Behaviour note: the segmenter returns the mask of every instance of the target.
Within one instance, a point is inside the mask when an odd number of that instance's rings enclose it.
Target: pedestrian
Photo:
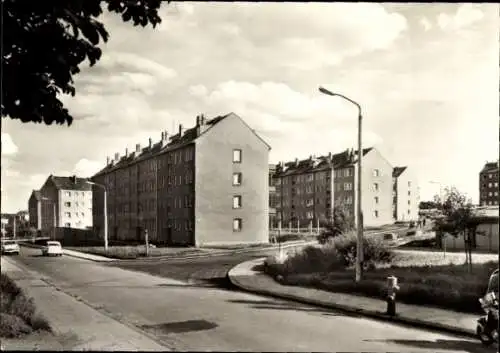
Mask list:
[[[425,227],[426,223],[426,219],[424,216],[423,221],[423,227]]]

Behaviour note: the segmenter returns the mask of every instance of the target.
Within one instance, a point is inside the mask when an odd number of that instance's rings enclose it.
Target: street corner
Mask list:
[[[254,267],[259,265],[263,263],[266,258],[267,257],[264,257],[260,258],[243,262],[235,266],[228,271],[228,276],[230,279],[236,277],[246,276],[250,276],[254,275],[259,272],[258,271],[254,271]]]

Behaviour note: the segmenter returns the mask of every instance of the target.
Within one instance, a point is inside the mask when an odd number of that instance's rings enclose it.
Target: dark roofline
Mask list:
[[[211,119],[206,121],[207,129],[198,135],[197,132],[197,126],[187,129],[181,137],[180,135],[180,140],[175,138],[180,134],[178,133],[170,137],[170,142],[161,149],[161,140],[153,144],[149,147],[142,148],[141,152],[138,157],[132,157],[133,153],[126,157],[122,156],[117,164],[111,164],[106,166],[91,177],[91,179],[110,173],[123,168],[129,167],[137,163],[151,159],[163,154],[182,148],[194,143],[196,139],[197,139],[206,133],[218,123],[232,114],[236,116],[244,122],[240,117],[233,113],[229,113],[229,114],[217,116]],[[190,137],[185,140],[182,139],[186,136]],[[191,137],[190,134],[194,134]]]
[[[399,167],[394,167],[393,170],[392,176],[397,178],[398,177],[407,169],[407,166],[397,166]]]

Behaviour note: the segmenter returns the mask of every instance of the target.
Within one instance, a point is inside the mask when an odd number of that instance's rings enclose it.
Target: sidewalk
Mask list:
[[[13,261],[1,257],[1,272],[9,275],[20,287],[24,289],[27,295],[33,298],[38,310],[47,318],[50,323],[55,335],[48,338],[51,343],[48,349],[63,350],[145,351],[164,351],[169,350],[144,334],[103,314],[80,301],[58,290],[42,280],[40,275],[35,272],[16,266]],[[35,333],[35,337],[29,336],[15,340],[3,340],[2,345],[5,350],[15,349],[30,350],[35,350],[46,347],[49,343],[44,341],[49,337],[41,337],[38,341]]]
[[[263,258],[239,264],[228,272],[228,276],[231,282],[236,286],[247,291],[279,298],[292,300],[307,304],[310,304],[362,315],[370,317],[413,326],[467,336],[476,338],[475,334],[477,315],[456,312],[442,309],[398,303],[396,308],[398,316],[391,318],[385,314],[386,304],[385,300],[340,293],[335,293],[317,289],[282,285],[266,274],[252,270],[255,266],[263,263]]]

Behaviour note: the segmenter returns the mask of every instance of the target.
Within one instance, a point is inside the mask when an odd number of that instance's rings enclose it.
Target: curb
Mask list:
[[[352,306],[334,303],[328,303],[306,298],[296,295],[273,292],[265,289],[246,286],[238,281],[237,276],[230,274],[238,265],[228,271],[227,277],[234,286],[247,292],[262,295],[279,299],[285,299],[304,304],[312,305],[323,308],[335,310],[349,314],[356,314],[382,321],[386,321],[429,330],[440,331],[446,333],[473,338],[477,338],[475,331],[449,325],[431,322],[399,316],[391,317],[382,312],[364,309]]]

